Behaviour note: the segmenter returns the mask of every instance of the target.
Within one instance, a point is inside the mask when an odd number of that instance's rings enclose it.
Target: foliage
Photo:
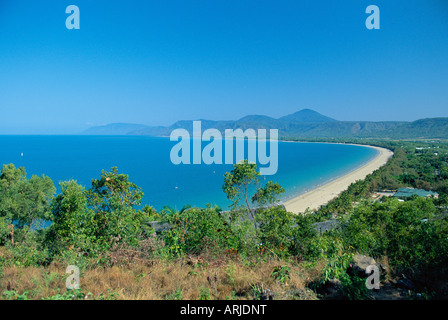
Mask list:
[[[279,201],[279,195],[283,193],[284,193],[284,189],[277,183],[272,181],[268,181],[264,187],[260,187],[257,191],[253,196],[252,198],[252,202],[257,203],[262,207],[267,205],[271,205],[272,204]]]
[[[26,292],[26,291],[21,294],[18,294],[16,291],[12,290],[7,290],[3,292],[3,296],[4,296],[6,300],[29,300],[28,297],[28,292]]]
[[[121,241],[130,242],[134,241],[137,236],[141,234],[143,222],[147,217],[144,211],[136,210],[134,207],[140,205],[143,194],[140,188],[130,181],[128,175],[123,174],[119,174],[117,168],[113,167],[110,172],[103,170],[100,179],[96,179],[92,180],[92,187],[86,192],[88,208],[95,212],[94,220],[96,229],[95,231],[97,239],[106,247],[110,246],[115,241]]]
[[[255,227],[257,231],[257,220],[256,209],[252,207],[250,203],[257,204],[259,209],[262,209],[271,206],[278,201],[280,194],[284,192],[284,189],[277,183],[269,181],[262,187],[258,187],[260,180],[260,174],[255,163],[249,163],[247,159],[237,164],[233,165],[233,170],[225,174],[223,189],[226,194],[228,199],[232,201],[232,218],[235,220],[240,217],[242,212],[248,211]],[[245,207],[239,203],[244,202]],[[253,194],[251,198],[250,194]]]
[[[200,300],[210,300],[210,293],[208,288],[202,288],[200,292],[199,299]]]
[[[151,213],[146,207],[142,210],[136,210],[135,206],[139,205],[143,194],[137,186],[128,180],[128,176],[117,172],[117,168],[113,168],[109,173],[103,170],[100,179],[93,179],[91,189],[86,190],[74,181],[69,181],[60,183],[61,193],[53,200],[51,216],[53,223],[49,229],[46,242],[55,255],[66,251],[81,252],[89,256],[95,256],[110,249],[115,243],[124,242],[136,242],[140,235],[144,233],[147,227],[145,223]]]
[[[369,294],[369,290],[366,285],[366,280],[358,276],[359,275],[350,276],[345,272],[340,278],[342,289],[341,287],[342,298],[350,300],[359,300],[366,299]]]
[[[77,248],[87,253],[92,252],[97,241],[97,231],[99,227],[95,217],[95,213],[92,209],[88,208],[86,193],[83,187],[79,185],[74,181],[60,182],[61,193],[54,199],[52,206],[52,224],[47,235],[47,242],[54,251],[60,252]]]
[[[432,199],[416,198],[410,201],[400,202],[394,198],[382,203],[364,204],[356,208],[347,225],[341,233],[346,246],[350,246],[362,253],[376,257],[380,257],[387,254],[391,264],[403,270],[409,268],[426,269],[444,266],[448,260],[448,240],[446,236],[448,232],[448,220],[437,215],[437,210]]]
[[[17,266],[24,267],[40,265],[46,265],[50,262],[50,258],[48,250],[44,249],[37,244],[31,241],[27,241],[18,245],[9,247],[9,250],[12,256],[11,263]]]
[[[67,291],[63,293],[59,293],[55,295],[44,298],[42,299],[45,300],[115,300],[117,299],[119,295],[115,292],[111,292],[109,289],[107,294],[105,294],[101,293],[98,297],[94,297],[94,295],[90,292],[86,292],[82,289],[81,288],[79,289],[67,289]]]
[[[170,256],[180,257],[184,254],[200,254],[205,248],[205,241],[209,244],[214,244],[223,251],[226,249],[238,249],[238,242],[229,225],[221,214],[219,207],[208,207],[204,209],[198,208],[192,208],[184,209],[178,212],[172,212],[162,211],[163,218],[170,222],[171,228],[162,233],[162,238]]]
[[[250,214],[253,220],[255,227],[256,225],[256,221],[254,211],[249,204],[250,196],[250,188],[256,186],[259,182],[259,172],[256,170],[257,166],[255,163],[249,163],[246,159],[243,162],[233,165],[233,170],[225,174],[223,189],[226,194],[228,199],[232,201],[232,208],[234,213],[236,213],[243,210],[240,204],[243,200],[247,210]]]
[[[280,264],[271,271],[271,276],[281,284],[287,283],[292,275],[288,263],[318,264],[326,262],[321,274],[320,285],[332,279],[339,279],[344,299],[365,299],[367,295],[364,279],[348,275],[347,268],[354,253],[361,253],[378,259],[387,258],[394,274],[404,274],[425,284],[421,292],[430,292],[430,297],[437,297],[441,290],[434,283],[446,283],[448,271],[448,181],[448,147],[446,143],[426,141],[396,141],[354,140],[349,142],[368,143],[394,150],[394,156],[387,164],[362,180],[354,183],[337,197],[315,212],[309,211],[302,215],[293,215],[277,204],[284,189],[278,184],[270,181],[260,187],[260,176],[255,164],[244,161],[233,166],[233,170],[225,175],[223,189],[231,203],[232,210],[228,213],[210,205],[203,208],[186,206],[179,210],[167,207],[159,211],[148,205],[140,207],[143,191],[115,168],[102,172],[87,191],[75,181],[60,182],[60,193],[54,197],[54,185],[46,176],[26,178],[25,168],[15,168],[12,164],[4,166],[0,173],[0,267],[43,267],[52,263],[77,265],[81,270],[110,264],[129,265],[135,262],[152,262],[156,259],[166,260],[191,258],[230,259],[226,270],[228,283],[235,287],[237,274],[233,262],[239,260],[249,267],[273,258]],[[439,199],[413,197],[402,202],[390,197],[373,200],[371,193],[405,186],[437,191]],[[339,222],[338,227],[319,236],[313,223],[336,218]],[[88,293],[79,291],[60,293],[47,299],[84,298]],[[4,292],[3,297],[7,299],[27,299],[29,293],[18,294],[12,289]],[[182,290],[178,289],[168,295],[168,299],[182,299]],[[152,227],[155,221],[168,225],[162,232]],[[203,287],[198,298],[210,299],[210,292]],[[102,299],[114,299],[116,294],[97,296]],[[39,224],[51,222],[51,226],[39,228]]]
[[[32,228],[38,228],[40,222],[47,219],[49,211],[49,205],[55,192],[55,188],[51,179],[46,176],[39,177],[34,175],[28,180],[26,176],[26,172],[24,168],[17,168],[12,164],[4,165],[0,173],[0,242],[4,242],[7,234],[9,235],[12,242],[24,241],[27,235]]]
[[[353,260],[353,256],[350,254],[344,254],[339,256],[333,257],[328,260],[322,272],[322,283],[325,283],[329,280],[334,279],[340,279],[346,275],[347,268],[349,267]]]
[[[263,247],[273,251],[278,256],[284,257],[288,255],[288,249],[291,245],[293,232],[292,228],[294,220],[292,214],[288,213],[283,207],[278,206],[265,209],[261,209],[257,214],[257,219],[259,222],[259,236]]]
[[[286,284],[288,280],[289,282],[290,276],[289,271],[290,273],[290,271],[288,266],[281,265],[281,266],[274,267],[274,268],[271,275],[273,278],[281,283]]]
[[[169,294],[166,298],[166,300],[182,300],[182,290],[180,289],[176,289],[173,293]]]

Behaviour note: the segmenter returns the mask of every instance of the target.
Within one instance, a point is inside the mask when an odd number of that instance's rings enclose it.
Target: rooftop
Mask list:
[[[423,190],[422,189],[406,188],[401,188],[397,190],[397,191],[394,195],[394,197],[410,197],[414,195],[424,197],[429,197],[433,196],[434,197],[438,197],[438,195],[436,192]]]

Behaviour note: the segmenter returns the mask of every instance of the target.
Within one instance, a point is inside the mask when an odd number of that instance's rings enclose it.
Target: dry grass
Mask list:
[[[321,264],[305,268],[303,264],[289,263],[272,260],[255,263],[246,263],[229,259],[221,260],[217,263],[196,258],[187,258],[182,260],[172,261],[155,261],[150,265],[141,263],[105,268],[88,269],[81,273],[81,287],[86,292],[90,292],[96,297],[109,291],[118,293],[118,299],[131,300],[149,300],[172,299],[178,298],[195,300],[201,297],[211,299],[254,299],[254,288],[268,290],[274,294],[274,299],[314,299],[315,295],[306,288],[306,284],[320,275]],[[0,292],[7,290],[14,290],[20,294],[27,291],[29,299],[39,299],[65,292],[65,280],[67,276],[64,265],[54,263],[47,268],[32,268],[5,267],[0,282]],[[274,267],[284,265],[289,268],[289,278],[284,284],[271,276]]]

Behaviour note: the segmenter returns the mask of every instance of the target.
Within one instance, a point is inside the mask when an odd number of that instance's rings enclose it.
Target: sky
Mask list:
[[[163,0],[155,1],[69,0],[0,0],[0,134],[65,134],[78,133],[92,126],[121,122],[168,126],[178,120],[235,120],[247,115],[258,114],[276,118],[307,108],[339,120],[362,121],[413,121],[421,118],[448,117],[448,2],[444,0],[274,0]],[[380,8],[380,30],[368,30],[365,25],[367,6],[374,4]],[[66,29],[66,8],[74,4],[80,9],[80,30]]]

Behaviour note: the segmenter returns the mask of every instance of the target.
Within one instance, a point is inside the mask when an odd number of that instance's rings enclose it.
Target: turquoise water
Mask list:
[[[32,174],[49,176],[57,184],[61,181],[73,179],[88,189],[93,178],[99,178],[102,169],[109,169],[114,166],[118,167],[119,172],[128,174],[131,181],[140,186],[145,194],[142,204],[149,204],[160,210],[165,204],[179,209],[186,204],[204,207],[207,203],[216,204],[225,209],[230,204],[222,190],[224,172],[232,170],[232,165],[173,165],[170,160],[170,150],[177,143],[165,138],[138,136],[0,136],[0,164],[13,163],[17,166],[25,166],[29,178]],[[360,146],[317,143],[301,143],[279,142],[278,151],[278,171],[274,176],[266,176],[266,181],[273,180],[280,183],[285,189],[284,200],[313,189],[361,166],[376,156],[377,150]],[[261,182],[265,181],[263,176]]]

